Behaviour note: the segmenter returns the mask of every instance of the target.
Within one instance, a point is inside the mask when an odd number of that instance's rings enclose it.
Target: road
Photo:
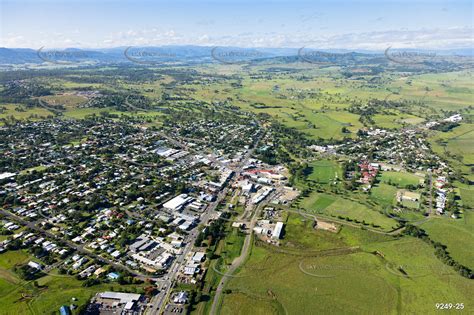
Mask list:
[[[38,232],[41,234],[58,241],[74,250],[87,255],[97,260],[110,265],[117,269],[126,271],[135,276],[142,279],[147,279],[152,277],[140,273],[125,266],[116,262],[110,260],[94,253],[86,249],[81,245],[76,244],[68,240],[61,238],[57,235],[56,235],[37,226],[35,222],[27,221],[16,215],[4,210],[0,209],[0,214],[1,214],[19,223],[20,224]],[[160,281],[160,279],[152,279],[156,281]]]
[[[430,184],[429,191],[429,212],[430,210],[429,214],[430,216],[434,214],[433,209],[433,195],[432,191],[433,185],[432,172],[433,171],[429,170],[429,186]]]
[[[12,213],[0,209],[0,213],[9,218],[23,225],[63,244],[78,252],[82,253],[104,263],[110,265],[119,270],[123,270],[141,279],[150,279],[161,283],[161,288],[160,293],[153,298],[151,302],[152,306],[147,311],[148,314],[157,314],[161,313],[161,308],[170,294],[176,277],[179,271],[184,265],[186,257],[193,248],[194,242],[200,232],[198,229],[194,229],[186,238],[186,245],[182,253],[173,263],[168,274],[161,278],[154,278],[131,269],[126,266],[103,257],[93,252],[86,249],[82,246],[60,237],[36,225],[37,222],[30,222]],[[208,225],[211,215],[215,214],[216,207],[225,199],[231,184],[236,179],[236,174],[240,174],[255,150],[264,134],[263,130],[258,136],[252,148],[246,154],[239,165],[233,168],[229,167],[218,160],[214,158],[209,158],[212,162],[221,166],[225,166],[234,171],[230,177],[226,186],[218,195],[215,201],[209,205],[206,211],[201,218],[201,222]],[[165,138],[175,145],[180,147],[193,153],[203,155],[202,153],[190,148],[185,144],[164,134],[160,134]]]
[[[151,300],[152,306],[145,313],[153,315],[162,313],[162,309],[165,305],[165,303],[172,291],[173,285],[178,272],[183,266],[185,262],[185,258],[194,247],[194,242],[200,232],[195,228],[188,236],[186,239],[187,244],[183,252],[170,268],[170,271],[165,279],[166,288],[163,290]],[[201,218],[201,222],[203,222],[206,226],[209,222],[211,215],[215,214],[216,207],[225,199],[231,185],[236,180],[236,175],[240,174],[257,147],[265,133],[263,131],[257,138],[252,149],[248,150],[246,154],[239,165],[234,168],[230,168],[233,172],[228,181],[226,186],[219,193],[215,201],[210,204]],[[196,154],[202,155],[201,153],[195,150],[191,149],[186,145],[176,140],[171,138],[166,135],[162,134],[163,137],[167,139],[172,143]],[[209,159],[217,164],[222,165],[222,162],[215,159]]]
[[[244,242],[241,252],[240,256],[235,258],[232,263],[225,275],[223,276],[216,289],[213,301],[210,312],[210,315],[215,315],[218,309],[222,293],[228,280],[233,274],[246,260],[249,254],[249,251],[251,247],[253,238],[253,231],[262,208],[264,207],[262,203],[260,206],[255,207],[255,210],[248,226],[249,232],[246,236]],[[271,199],[271,196],[266,197]]]

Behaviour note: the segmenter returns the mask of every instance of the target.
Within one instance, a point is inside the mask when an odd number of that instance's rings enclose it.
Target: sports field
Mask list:
[[[342,174],[341,169],[337,162],[330,160],[319,160],[311,163],[309,165],[311,169],[311,173],[308,175],[307,179],[316,181],[319,183],[325,183],[323,184],[329,183],[336,178],[341,178]]]

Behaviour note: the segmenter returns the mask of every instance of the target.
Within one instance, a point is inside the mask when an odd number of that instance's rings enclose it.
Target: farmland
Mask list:
[[[473,225],[474,215],[470,209],[464,213],[463,219],[454,222],[443,218],[435,218],[422,224],[422,228],[426,230],[433,239],[442,243],[447,246],[447,250],[451,253],[451,255],[464,264],[474,269],[474,256],[473,252],[467,244],[474,241],[474,232]]]
[[[351,308],[356,313],[376,312],[385,314],[405,312],[431,312],[433,306],[439,298],[469,301],[468,296],[473,293],[473,288],[469,281],[446,270],[445,266],[434,257],[432,249],[421,241],[409,238],[398,241],[383,240],[382,236],[371,238],[356,233],[366,234],[371,232],[354,232],[345,227],[337,234],[311,230],[310,225],[301,226],[302,217],[290,217],[288,222],[289,228],[286,241],[292,254],[288,255],[282,250],[274,250],[265,246],[254,246],[249,260],[241,273],[251,273],[250,277],[232,279],[228,286],[230,293],[225,295],[221,312],[229,312],[238,303],[244,307],[251,307],[264,312],[280,313],[282,309],[288,313],[325,312],[329,307],[337,313]],[[317,249],[339,248],[350,245],[360,245],[361,251],[333,256],[318,255]],[[404,277],[394,266],[403,266],[409,277]],[[305,229],[306,240],[300,241],[301,229]],[[447,288],[443,284],[449,276],[451,285]],[[383,258],[372,254],[375,250],[383,254]],[[315,299],[302,298],[310,292]],[[295,254],[295,243],[302,256]],[[412,252],[417,252],[416,259],[413,259]]]
[[[193,298],[187,306],[191,315],[209,314],[216,307],[221,314],[320,314],[330,309],[333,313],[380,314],[433,313],[435,303],[450,301],[469,304],[473,289],[469,279],[474,258],[467,244],[473,243],[472,143],[471,70],[407,72],[404,66],[382,65],[367,56],[356,65],[315,66],[291,59],[287,61],[257,62],[247,65],[191,64],[144,68],[139,66],[122,67],[117,65],[68,71],[40,70],[34,80],[21,73],[11,73],[13,78],[0,87],[5,99],[0,102],[0,123],[10,142],[5,147],[5,173],[8,165],[22,177],[20,183],[7,182],[3,211],[13,212],[12,199],[32,212],[41,187],[37,187],[23,200],[10,193],[27,182],[53,177],[46,185],[53,185],[41,199],[52,209],[60,207],[67,220],[44,225],[48,231],[93,248],[95,253],[134,270],[136,278],[154,277],[158,298],[148,301],[156,307],[159,300],[169,303],[178,292],[185,291]],[[95,292],[113,290],[143,291],[143,285],[119,285],[104,274],[90,287],[76,276],[60,275],[57,269],[33,282],[23,282],[13,270],[14,265],[34,259],[25,249],[0,254],[0,303],[18,314],[51,312],[75,297],[82,306]],[[143,234],[170,250],[170,264],[160,265],[159,270],[143,268],[130,248]],[[194,208],[168,210],[163,204],[186,193],[193,201]],[[31,230],[24,228],[0,236],[0,242],[13,240],[11,234]],[[443,130],[426,125],[441,126],[458,115],[463,117]],[[103,231],[111,232],[106,250],[96,245],[104,240]],[[277,221],[284,224],[280,237],[272,237]],[[184,212],[185,221],[192,217],[193,225],[177,225]],[[417,238],[406,233],[414,226],[421,229]],[[194,252],[205,253],[202,261],[191,260]],[[229,219],[243,221],[240,227],[231,227]],[[234,276],[226,275],[241,258]],[[165,157],[167,152],[179,151],[178,157]],[[42,219],[26,219],[39,227]],[[430,187],[429,176],[438,186]],[[85,228],[94,232],[83,237]],[[269,193],[259,202],[263,190]],[[67,260],[52,254],[56,260]],[[89,264],[97,263],[92,256]]]

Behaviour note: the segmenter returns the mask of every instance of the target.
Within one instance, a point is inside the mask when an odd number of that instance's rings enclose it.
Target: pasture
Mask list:
[[[367,231],[355,231],[344,227],[338,234],[315,230],[297,223],[307,219],[294,215],[289,216],[285,245],[279,248],[269,245],[254,244],[249,259],[240,272],[250,276],[232,278],[227,285],[228,293],[223,296],[222,312],[228,314],[237,308],[242,315],[247,311],[259,313],[278,314],[298,314],[325,313],[329,309],[334,313],[347,313],[348,308],[354,314],[368,314],[433,313],[434,305],[440,300],[460,300],[472,307],[470,297],[474,292],[469,280],[461,277],[444,266],[433,254],[433,248],[420,240],[408,237],[397,240],[385,239],[385,236],[361,237],[361,233],[374,235]],[[333,255],[325,254],[324,248],[343,248],[349,246],[361,246],[353,252],[341,252]],[[306,241],[299,242],[302,233],[306,234]],[[446,277],[450,277],[450,285],[446,286]],[[373,254],[377,250],[382,256]],[[295,230],[293,224],[299,225]],[[408,275],[401,273],[400,268]]]

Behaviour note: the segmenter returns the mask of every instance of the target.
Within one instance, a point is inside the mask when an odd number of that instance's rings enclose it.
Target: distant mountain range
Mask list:
[[[223,62],[233,63],[240,60],[247,60],[277,57],[296,56],[301,52],[301,48],[252,48],[193,46],[130,47],[123,47],[92,49],[79,49],[75,48],[55,49],[0,48],[0,64],[31,64],[54,63],[62,64],[75,63],[129,63],[133,62],[146,64],[160,62],[198,62],[217,60]],[[327,50],[323,49],[319,50],[304,48],[305,52],[321,52],[318,57],[326,57],[330,54],[349,54],[353,53],[381,55],[384,51],[333,49]],[[450,55],[473,56],[474,52],[472,48],[464,49],[432,50],[403,49],[404,52],[428,53],[434,53],[438,55]]]

